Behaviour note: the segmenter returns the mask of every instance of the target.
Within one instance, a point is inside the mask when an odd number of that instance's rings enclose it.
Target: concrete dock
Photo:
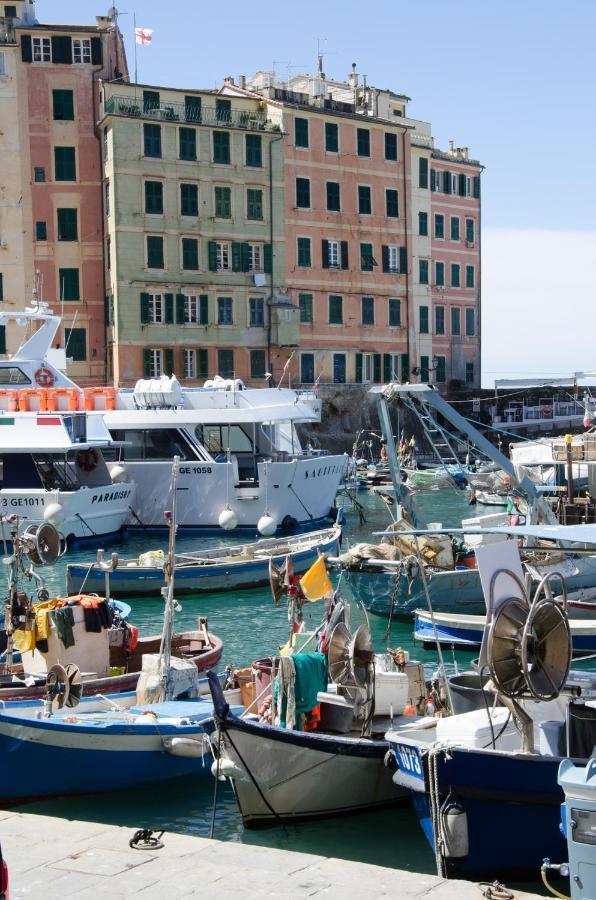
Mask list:
[[[129,849],[129,841],[135,832],[130,828],[5,811],[0,813],[0,838],[3,854],[9,866],[11,900],[57,900],[74,897],[84,900],[139,898],[163,900],[205,897],[235,900],[325,898],[341,900],[375,900],[431,897],[436,900],[481,900],[479,885],[463,881],[446,881],[437,877],[316,855],[171,833],[163,834],[163,849],[147,851]],[[515,898],[530,900],[538,895],[514,891]]]

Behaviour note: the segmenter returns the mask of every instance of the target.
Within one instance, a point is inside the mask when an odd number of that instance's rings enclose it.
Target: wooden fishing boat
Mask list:
[[[289,557],[296,575],[305,572],[320,554],[338,555],[341,537],[341,526],[337,523],[329,528],[281,538],[263,539],[235,546],[220,546],[210,549],[176,554],[176,595],[223,591],[261,586],[269,583],[269,563],[281,564]],[[163,584],[164,554],[142,554],[137,560],[121,559],[110,575],[110,595],[117,597],[145,597],[159,593]],[[103,591],[104,573],[98,564],[71,563],[67,567],[67,586],[69,593]]]

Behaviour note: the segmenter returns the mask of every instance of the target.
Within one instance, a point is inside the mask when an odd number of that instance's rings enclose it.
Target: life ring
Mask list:
[[[139,631],[137,626],[129,624],[127,624],[127,652],[132,653],[136,648],[138,644],[139,638]]]
[[[80,451],[76,454],[75,461],[79,468],[86,472],[90,472],[94,471],[99,463],[99,456],[98,451],[94,448],[87,449],[89,450]]]
[[[49,388],[53,387],[55,380],[54,375],[50,369],[42,365],[34,374],[35,381],[40,387]]]

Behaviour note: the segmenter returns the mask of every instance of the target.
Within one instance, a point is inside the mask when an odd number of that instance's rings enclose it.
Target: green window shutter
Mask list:
[[[348,241],[340,241],[341,264],[341,268],[346,271],[349,267],[348,250]]]
[[[0,273],[0,302],[4,300],[3,283],[3,275],[4,274]]]
[[[145,214],[163,214],[163,183],[159,181],[145,181]]]
[[[91,37],[91,59],[92,65],[97,66],[102,65],[103,58],[102,49],[102,45],[101,38],[97,37]]]
[[[182,294],[176,294],[176,320],[177,324],[184,324],[185,318],[185,296]]]
[[[435,309],[435,331],[437,335],[445,335],[445,309],[441,306],[437,306]]]
[[[382,245],[382,271],[386,273],[390,271],[389,258],[389,247],[385,245]]]
[[[154,110],[158,110],[160,106],[160,96],[159,92],[148,90],[143,90],[143,108],[145,112],[150,112]]]
[[[422,355],[420,358],[420,381],[426,383],[429,381],[429,357],[426,355]]]
[[[325,150],[328,152],[338,153],[338,124],[326,122],[325,125]]]
[[[230,154],[230,136],[228,132],[214,131],[213,134],[213,162],[220,164],[229,164],[231,159]]]
[[[467,384],[474,384],[474,363],[469,361],[466,365],[466,375],[465,379]]]
[[[241,243],[237,242],[232,242],[232,272],[238,272],[242,271],[242,247]]]
[[[303,118],[295,117],[294,124],[295,147],[309,148],[309,120]]]
[[[393,380],[392,361],[392,355],[384,352],[383,357],[383,382],[388,383]]]
[[[164,294],[165,300],[165,324],[173,324],[174,320],[174,295],[170,293]]]
[[[197,350],[197,376],[201,378],[207,378],[209,373],[208,370],[208,353],[207,349],[202,348]]]
[[[250,356],[251,378],[262,378],[265,374],[266,369],[265,350],[250,350]]]
[[[179,155],[181,160],[189,160],[193,161],[197,159],[196,144],[196,129],[181,127],[179,133]]]
[[[67,357],[71,357],[75,361],[86,361],[87,357],[86,344],[86,329],[82,328],[65,328],[65,342]]]
[[[199,322],[200,325],[207,325],[209,321],[208,308],[208,295],[200,295]]]
[[[32,37],[29,35],[21,35],[21,58],[23,62],[30,63],[32,62]]]
[[[390,132],[385,132],[385,159],[389,161],[397,161],[398,155],[397,134]]]
[[[47,223],[44,221],[36,221],[36,241],[47,241]]]
[[[164,356],[164,373],[169,375],[173,375],[174,367],[173,354],[173,349],[169,348],[165,348],[163,352]]]
[[[155,236],[147,235],[147,267],[150,269],[164,269],[164,255],[163,238],[160,236]]]
[[[358,352],[355,355],[355,379],[356,383],[362,383],[363,377],[363,354]]]
[[[409,353],[401,353],[401,382],[409,382],[410,377],[409,364]]]
[[[143,364],[144,378],[148,380],[151,376],[151,363],[152,355],[150,349],[143,349]]]
[[[339,295],[329,295],[329,324],[343,324],[343,298]]]
[[[460,288],[460,268],[459,264],[451,264],[451,286],[456,288]]]
[[[311,243],[309,238],[298,238],[297,245],[297,261],[299,266],[306,267],[311,267]]]
[[[299,296],[300,318],[300,323],[313,323],[313,302],[312,294],[300,293]]]
[[[329,268],[329,241],[325,239],[322,239],[322,268]]]
[[[180,185],[180,205],[181,215],[186,216],[198,216],[198,189],[196,184],[184,183]]]
[[[429,185],[428,178],[429,167],[428,164],[428,158],[424,157],[419,157],[419,188],[423,188],[427,189]]]
[[[143,127],[144,141],[144,157],[161,158],[162,154],[161,143],[161,125],[144,123]]]
[[[381,383],[381,354],[375,353],[373,356],[373,379],[376,384]]]
[[[475,271],[473,265],[466,265],[466,288],[474,288],[475,284]]]
[[[408,270],[407,263],[407,248],[404,246],[400,246],[399,251],[399,274],[406,274]]]
[[[79,270],[76,268],[59,268],[59,296],[61,301],[80,301]]]
[[[399,217],[399,210],[398,191],[394,189],[386,189],[386,213],[387,217]]]
[[[55,64],[72,64],[73,60],[72,51],[72,37],[59,35],[61,36],[54,36],[51,38],[52,50],[52,62]]]
[[[460,221],[459,217],[451,217],[450,224],[450,236],[452,241],[460,241]]]
[[[217,247],[215,241],[208,241],[208,265],[210,271],[217,271]]]
[[[451,173],[446,170],[443,174],[443,189],[444,193],[448,194],[452,194],[451,177]]]
[[[260,135],[245,135],[246,161],[246,165],[252,167],[262,167],[262,139]]]
[[[6,326],[2,325],[0,328],[0,354],[6,354]]]
[[[399,298],[389,298],[389,327],[399,327],[401,324],[401,306]]]
[[[266,243],[264,246],[264,270],[266,274],[271,274],[273,266],[273,249],[271,243]]]
[[[475,199],[479,199],[481,190],[480,185],[480,176],[473,176],[473,196]]]
[[[435,214],[435,238],[442,239],[444,238],[444,216],[441,214]]]
[[[58,241],[77,241],[78,237],[78,215],[76,209],[66,208],[59,208],[57,211],[58,237]]]
[[[249,272],[250,268],[250,245],[246,242],[241,243],[241,272]]]
[[[466,178],[465,174],[460,173],[458,177],[458,192],[459,196],[466,197]]]
[[[193,238],[182,238],[182,266],[184,270],[197,271],[199,267],[198,248],[198,241]]]
[[[428,215],[426,212],[420,211],[418,215],[419,215],[419,236],[428,236]]]
[[[263,219],[263,195],[261,190],[257,189],[247,189],[247,219],[259,221]]]
[[[428,306],[420,306],[419,311],[419,329],[420,333],[425,334],[429,333],[429,313]]]
[[[56,89],[52,91],[53,111],[53,119],[57,121],[70,121],[74,120],[74,109],[73,90],[68,90]]]
[[[466,218],[466,241],[469,243],[474,243],[475,238],[474,229],[474,220],[470,218]]]
[[[435,265],[435,276],[436,286],[441,287],[445,286],[445,266],[444,262],[437,261]]]
[[[437,364],[435,372],[435,376],[436,382],[441,384],[446,382],[446,360],[444,356],[437,356]]]

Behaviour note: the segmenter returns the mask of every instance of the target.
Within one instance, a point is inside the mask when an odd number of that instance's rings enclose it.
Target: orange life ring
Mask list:
[[[55,378],[52,372],[49,368],[42,366],[35,372],[34,377],[36,382],[40,387],[49,388],[53,387],[55,382]]]
[[[137,626],[128,623],[128,635],[127,652],[133,652],[136,648],[138,644],[139,636],[139,631]]]
[[[94,448],[90,448],[90,449],[78,452],[75,458],[76,464],[85,472],[93,472],[99,463],[99,456],[98,451]]]

